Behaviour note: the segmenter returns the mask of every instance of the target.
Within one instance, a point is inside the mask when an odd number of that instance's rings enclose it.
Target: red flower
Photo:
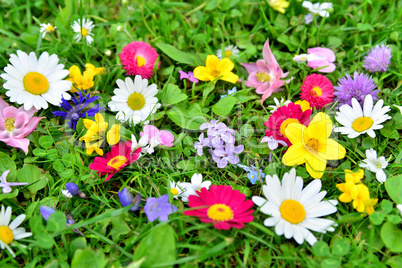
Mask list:
[[[271,136],[276,140],[281,140],[287,143],[288,147],[292,145],[288,138],[287,138],[285,134],[285,130],[288,125],[292,123],[298,123],[302,124],[306,126],[311,122],[309,118],[313,110],[309,109],[303,112],[301,106],[293,103],[289,103],[288,105],[279,108],[268,118],[270,119],[263,124],[269,128],[265,132],[266,136]]]
[[[109,152],[103,157],[95,157],[94,162],[89,165],[89,168],[93,170],[97,170],[100,175],[104,175],[108,174],[108,175],[105,181],[107,181],[116,173],[126,166],[136,161],[139,157],[141,151],[141,147],[132,153],[131,152],[131,141],[126,141],[124,144],[120,142],[112,147],[110,152]]]
[[[309,102],[311,107],[315,107],[317,110],[321,110],[321,108],[328,104],[332,102],[334,98],[334,89],[332,84],[330,80],[324,76],[319,74],[311,74],[305,78],[301,87],[301,94],[300,92],[301,99],[305,100]]]
[[[213,223],[215,228],[229,230],[231,227],[240,229],[244,227],[244,223],[252,222],[254,218],[252,214],[255,210],[249,210],[253,205],[252,199],[245,201],[246,196],[237,190],[233,190],[231,186],[218,185],[220,186],[212,185],[209,191],[204,187],[200,191],[196,191],[197,195],[190,195],[188,205],[191,207],[199,207],[196,209],[184,212],[185,215],[199,217],[202,222],[209,223]]]

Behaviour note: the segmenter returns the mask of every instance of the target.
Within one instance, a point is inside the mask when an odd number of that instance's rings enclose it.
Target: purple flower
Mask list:
[[[194,72],[190,71],[187,73],[183,71],[179,70],[178,72],[180,73],[180,78],[181,80],[186,79],[187,79],[191,82],[198,83],[199,81],[199,80],[195,78],[193,73]]]
[[[65,186],[66,186],[66,190],[61,190],[63,195],[68,198],[72,198],[72,196],[76,196],[80,198],[85,198],[86,196],[83,192],[79,191],[79,188],[77,184],[73,183],[66,183]]]
[[[169,203],[167,194],[164,195],[158,198],[150,197],[146,200],[146,203],[144,207],[144,211],[149,221],[152,222],[159,218],[160,221],[167,221],[168,219],[168,215],[174,212],[175,211],[177,211],[177,207]]]
[[[194,147],[197,151],[197,154],[200,156],[204,155],[203,154],[203,147],[210,147],[210,142],[211,142],[209,138],[204,138],[204,133],[201,133],[199,137],[199,141],[197,141],[194,143]]]
[[[382,44],[381,47],[377,45],[369,51],[368,55],[364,58],[364,63],[363,67],[367,69],[368,71],[372,73],[377,72],[385,72],[389,66],[391,57],[392,49],[387,46],[384,45],[386,44]]]
[[[3,172],[0,179],[0,187],[4,188],[2,190],[4,194],[9,193],[12,191],[11,186],[15,186],[28,185],[28,183],[26,182],[21,183],[15,182],[7,182],[6,179],[7,176],[10,171],[11,170],[7,170]]]
[[[41,206],[40,208],[40,212],[43,218],[47,221],[49,219],[50,215],[54,213],[55,212],[57,211],[54,208],[46,206]]]
[[[224,168],[227,166],[228,162],[235,165],[239,162],[239,157],[235,154],[240,154],[244,149],[244,145],[240,145],[236,147],[232,144],[227,144],[226,147],[222,148],[218,148],[214,150],[211,154],[213,159],[217,164],[218,168]]]
[[[345,77],[339,79],[337,86],[334,86],[335,91],[334,94],[339,102],[339,105],[347,104],[351,106],[351,101],[354,97],[363,107],[365,97],[370,94],[373,98],[373,102],[377,100],[378,90],[373,90],[377,87],[372,78],[367,75],[363,73],[360,74],[355,71],[353,77],[353,79],[348,75]]]
[[[118,192],[118,196],[121,204],[122,204],[123,207],[130,206],[134,204],[135,205],[130,208],[131,211],[135,211],[140,209],[141,197],[140,193],[137,194],[133,200],[133,198],[130,192],[125,187],[120,191]]]

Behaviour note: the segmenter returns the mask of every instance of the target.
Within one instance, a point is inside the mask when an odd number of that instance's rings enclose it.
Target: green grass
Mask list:
[[[162,266],[189,267],[380,267],[388,265],[397,267],[402,258],[383,244],[380,235],[383,223],[374,226],[368,217],[362,217],[348,204],[339,203],[337,213],[329,216],[339,224],[334,233],[313,233],[320,242],[313,248],[306,243],[299,245],[294,241],[276,235],[274,229],[265,227],[262,223],[267,216],[257,211],[254,221],[241,230],[220,231],[180,212],[189,208],[182,201],[170,199],[179,211],[171,215],[167,223],[173,231],[173,240],[163,232],[156,237],[149,236],[155,228],[164,224],[157,221],[149,223],[144,212],[133,213],[121,207],[116,193],[123,187],[127,187],[132,194],[141,193],[144,205],[147,197],[164,195],[170,181],[189,181],[193,173],[202,173],[205,179],[217,185],[230,185],[246,194],[249,200],[254,195],[262,196],[261,184],[250,185],[245,172],[233,165],[218,170],[208,154],[198,158],[194,146],[200,132],[183,128],[175,123],[167,114],[173,107],[164,105],[156,115],[153,124],[160,128],[172,131],[176,136],[175,146],[141,158],[137,162],[121,171],[106,183],[88,167],[94,157],[86,155],[79,138],[86,132],[81,123],[76,133],[68,130],[63,120],[53,117],[51,112],[59,108],[51,106],[46,110],[42,110],[36,115],[46,117],[29,137],[31,144],[28,156],[21,151],[1,143],[1,172],[15,164],[14,170],[21,170],[24,166],[35,165],[47,182],[34,194],[28,192],[26,187],[20,187],[18,195],[0,200],[3,205],[13,207],[13,216],[24,213],[28,216],[22,226],[36,234],[20,242],[28,248],[14,248],[17,255],[15,259],[5,250],[0,251],[0,267],[83,267],[85,259],[89,261],[88,267],[125,267],[132,263],[144,237],[154,242],[147,250],[161,246],[160,254],[155,257]],[[235,84],[244,101],[238,101],[229,115],[218,117],[211,108],[234,85],[219,81],[209,95],[205,93],[212,85],[200,81],[195,87],[179,79],[178,70],[192,71],[196,67],[173,59],[158,48],[160,43],[170,44],[180,51],[191,53],[201,64],[207,55],[229,44],[236,44],[241,51],[238,58],[234,59],[236,73],[243,81],[247,79],[247,72],[239,63],[254,62],[262,57],[262,46],[267,38],[281,68],[294,77],[283,92],[275,93],[273,97],[297,100],[304,77],[313,72],[305,65],[291,61],[295,54],[306,53],[307,48],[321,46],[333,49],[336,54],[336,70],[327,76],[335,85],[340,77],[362,71],[363,57],[372,46],[383,43],[391,45],[393,55],[388,72],[373,75],[386,105],[401,104],[402,66],[401,62],[402,14],[402,1],[334,0],[334,11],[328,19],[318,17],[309,25],[304,24],[305,10],[298,1],[292,0],[285,14],[281,14],[269,7],[266,1],[221,0],[180,2],[166,1],[73,1],[51,0],[7,1],[0,2],[0,69],[9,64],[9,55],[18,51],[57,54],[67,69],[73,65],[78,65],[82,71],[86,62],[106,68],[106,73],[98,78],[92,92],[101,98],[100,103],[106,108],[116,86],[116,80],[125,78],[118,55],[127,43],[141,40],[149,43],[159,51],[161,67],[150,80],[161,90],[169,83],[177,85],[189,98],[176,106],[186,110],[197,103],[206,119],[218,118],[237,131],[237,144],[246,144],[239,163],[257,165],[268,174],[281,176],[291,168],[281,164],[282,150],[274,151],[274,163],[269,163],[269,150],[258,143],[266,129],[263,124],[268,118],[266,106],[274,104],[272,96],[260,105],[260,95],[245,87],[244,82]],[[400,173],[401,161],[400,125],[401,115],[394,106],[391,113],[393,118],[376,138],[349,139],[340,135],[336,137],[347,149],[347,158],[330,164],[322,180],[327,199],[337,199],[340,193],[334,185],[344,180],[343,168],[357,168],[358,163],[365,158],[365,150],[372,147],[391,161],[385,172],[390,177]],[[70,227],[59,226],[53,228],[40,217],[39,210],[40,205],[51,206],[64,213],[70,212],[78,223]],[[71,24],[79,18],[88,18],[95,22],[95,40],[90,46],[74,42]],[[378,184],[373,173],[366,171],[364,183],[369,187],[371,197],[379,198],[379,202],[391,199],[383,185]],[[66,182],[77,182],[88,199],[66,199],[60,194]],[[39,23],[49,23],[58,26],[55,34],[41,38]],[[142,126],[131,127],[126,125],[121,132],[123,139],[129,139],[132,132],[139,136]],[[170,242],[175,245],[174,259],[162,249]],[[305,185],[311,180],[303,165],[296,172],[305,179]],[[45,148],[40,139],[44,136],[50,137],[51,147]],[[107,121],[114,123],[114,113],[109,111]],[[86,236],[81,237],[73,232],[78,227]],[[333,119],[336,107],[327,110]],[[377,205],[375,210],[384,211],[384,207]],[[344,244],[351,248],[342,253]],[[3,98],[6,90],[1,87],[0,92]],[[42,155],[34,148],[43,148]],[[104,53],[111,50],[111,57]],[[395,208],[391,214],[398,215]],[[246,125],[253,131],[248,133]],[[57,162],[63,165],[55,168]]]

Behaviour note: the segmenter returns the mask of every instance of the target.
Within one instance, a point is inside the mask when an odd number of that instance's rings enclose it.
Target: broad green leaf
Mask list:
[[[20,168],[17,172],[17,177],[20,182],[27,182],[30,184],[27,188],[31,195],[35,195],[37,191],[41,190],[42,189],[46,186],[48,181],[50,177],[49,172],[45,172],[37,167],[32,165],[26,164],[25,164],[21,170]]]
[[[345,239],[340,239],[342,240],[337,240],[332,246],[332,251],[333,255],[342,256],[346,255],[349,252],[350,248],[350,244],[349,240]]]
[[[42,216],[37,215],[33,215],[29,220],[30,231],[34,234],[34,235],[43,233],[44,229],[45,229],[43,225],[43,220]]]
[[[15,163],[10,156],[4,153],[0,152],[0,177],[2,173],[7,170],[10,170],[9,174],[7,176],[7,180],[8,182],[12,182],[15,181],[16,173],[16,167]]]
[[[392,268],[400,268],[402,261],[402,256],[393,256],[386,260],[385,264],[389,265]]]
[[[174,46],[164,43],[156,43],[155,45],[164,53],[170,58],[180,63],[186,64],[188,65],[195,66],[199,65],[196,57],[195,54],[181,51],[174,47]]]
[[[81,267],[90,268],[101,268],[106,266],[107,260],[105,260],[105,258],[104,253],[98,250],[95,251],[89,248],[87,248],[83,250],[81,249],[77,249],[74,254],[74,256],[71,263],[71,268],[83,268]]]
[[[227,96],[219,100],[216,104],[212,106],[212,109],[214,113],[220,116],[224,116],[229,115],[229,114],[232,110],[234,106],[237,102],[237,100],[235,97],[231,96]]]
[[[58,211],[53,213],[52,213],[48,219],[47,224],[47,230],[52,233],[55,232],[59,231],[65,228],[67,219],[63,212]]]
[[[42,148],[46,150],[48,149],[53,145],[54,141],[52,137],[50,136],[41,136],[39,139],[39,143]]]
[[[329,247],[325,242],[321,241],[317,241],[314,245],[312,249],[313,249],[314,253],[319,257],[331,256],[330,255],[330,251]]]
[[[372,213],[369,217],[371,221],[374,225],[378,225],[382,224],[385,218],[386,214],[382,212],[380,212],[376,211]]]
[[[36,241],[37,246],[41,248],[48,249],[53,247],[55,241],[54,240],[50,235],[44,232],[37,234],[34,237],[34,238]]]
[[[122,216],[117,216],[119,217],[113,217],[112,220],[112,225],[113,227],[111,232],[109,233],[112,235],[113,241],[118,241],[119,237],[123,235],[128,234],[131,230],[129,226],[127,224],[123,219]]]
[[[385,187],[391,199],[397,204],[402,204],[402,175],[398,175],[398,176],[391,177],[386,180],[385,183]]]
[[[253,134],[254,134],[254,130],[252,126],[249,124],[246,124],[242,125],[242,126],[240,130],[240,135],[247,138]]]
[[[17,196],[18,196],[19,191],[18,189],[14,189],[17,187],[12,187],[12,192],[5,194],[1,192],[0,193],[0,201],[4,200],[5,199],[11,199]]]
[[[393,208],[392,202],[386,199],[383,199],[381,203],[381,207],[384,213],[387,214],[391,212]]]
[[[87,247],[87,243],[85,238],[83,237],[79,237],[75,239],[70,243],[69,242],[70,247],[70,251],[71,251],[73,255],[75,251],[79,249],[83,250],[84,249]]]
[[[341,267],[341,262],[340,260],[336,258],[330,257],[331,258],[324,259],[321,264],[321,267],[330,268],[336,268]]]
[[[62,160],[66,168],[67,167],[71,167],[75,164],[76,160],[73,154],[67,153],[62,156]]]
[[[53,168],[59,173],[63,172],[65,169],[65,167],[62,161],[58,160],[55,160],[53,164]]]
[[[191,104],[191,106],[187,108],[188,107],[182,106],[172,106],[167,112],[168,117],[175,123],[179,126],[186,129],[193,130],[199,130],[199,128],[201,124],[206,122],[206,120],[203,114],[199,105],[195,103],[196,104]]]
[[[381,229],[381,237],[385,245],[391,252],[395,252],[397,253],[402,252],[402,232],[397,225],[395,225],[389,222],[386,222]]]
[[[186,94],[182,93],[181,92],[181,91],[177,85],[171,84],[169,83],[167,87],[161,92],[161,101],[163,105],[172,105],[183,101],[187,99],[188,97]]]

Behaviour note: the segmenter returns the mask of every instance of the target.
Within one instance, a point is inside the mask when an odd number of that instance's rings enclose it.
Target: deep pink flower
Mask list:
[[[33,117],[34,113],[37,111],[34,107],[27,111],[23,107],[17,108],[10,106],[0,97],[0,141],[2,141],[8,145],[14,147],[19,148],[27,154],[30,141],[26,138],[29,134],[33,132],[39,122],[43,117]]]
[[[96,170],[101,176],[108,174],[108,175],[105,181],[107,181],[116,173],[126,166],[131,164],[136,161],[139,157],[142,148],[139,148],[132,153],[131,152],[131,145],[132,145],[131,141],[126,141],[124,144],[120,142],[112,147],[110,152],[108,152],[105,156],[101,157],[95,157],[94,162],[89,165],[89,169]]]
[[[193,208],[196,208],[194,210],[184,211],[184,215],[199,217],[202,222],[208,223],[212,223],[216,229],[222,229],[229,230],[231,227],[240,229],[245,227],[244,223],[252,222],[254,218],[253,214],[254,210],[249,209],[253,207],[253,203],[250,199],[246,201],[246,195],[237,190],[233,190],[231,186],[223,185],[212,185],[209,190],[203,187],[200,191],[196,191],[196,195],[191,195],[188,197],[189,201],[188,205]]]
[[[262,98],[261,103],[273,93],[285,90],[281,87],[286,83],[280,79],[285,77],[289,74],[283,72],[276,60],[270,48],[268,38],[264,45],[263,52],[263,60],[259,60],[255,63],[242,63],[249,73],[248,80],[244,82],[246,86],[256,88],[256,92],[263,95]]]
[[[155,63],[158,57],[158,54],[154,48],[150,44],[140,41],[133,41],[125,46],[119,56],[124,69],[127,71],[127,75],[140,75],[144,79],[148,79],[152,76]]]
[[[334,88],[331,81],[326,77],[320,74],[311,74],[305,78],[301,87],[301,91],[300,96],[302,100],[308,101],[311,107],[315,107],[317,110],[321,110],[324,106],[332,102],[334,98]]]

